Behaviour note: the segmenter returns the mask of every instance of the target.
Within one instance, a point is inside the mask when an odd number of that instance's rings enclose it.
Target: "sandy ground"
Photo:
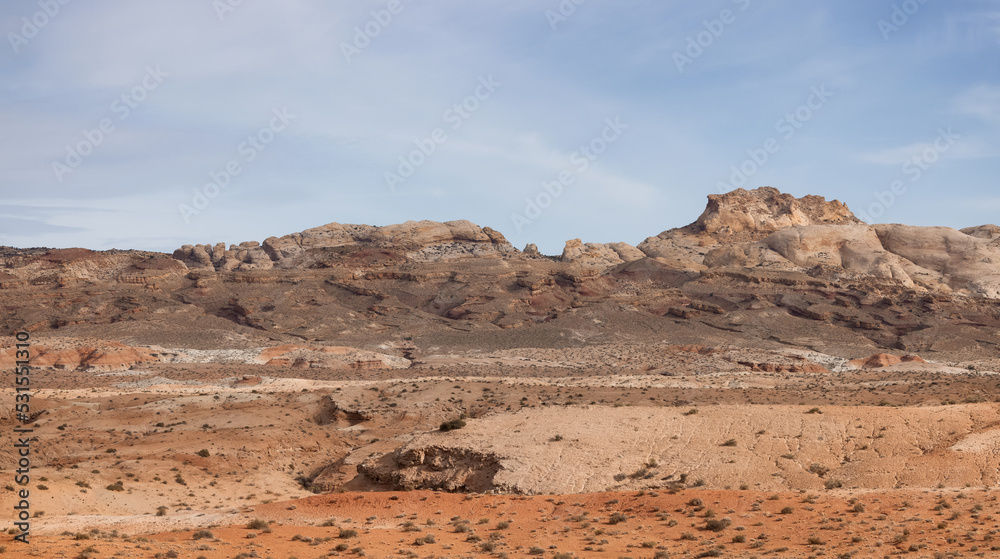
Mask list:
[[[417,437],[403,449],[447,448],[456,452],[469,450],[497,457],[501,466],[493,483],[509,491],[526,494],[595,492],[628,488],[660,488],[683,477],[713,487],[764,490],[821,490],[832,482],[853,489],[1000,485],[1000,404],[977,404],[939,407],[904,408],[825,406],[708,406],[685,408],[647,408],[580,405],[528,410],[471,420],[466,428],[452,433],[431,432]],[[419,480],[421,469],[434,471],[433,464],[406,467]]]
[[[87,553],[94,557],[152,558],[170,556],[213,559],[230,559],[237,556],[281,559],[336,556],[399,557],[808,557],[883,557],[906,553],[913,557],[932,557],[936,553],[953,553],[957,556],[995,557],[1000,550],[996,537],[1000,512],[996,490],[969,489],[963,491],[831,492],[783,492],[688,490],[676,492],[626,492],[539,496],[458,495],[435,492],[347,493],[260,505],[243,513],[238,521],[212,518],[204,529],[145,533],[163,519],[151,518],[130,532],[99,523],[68,527],[66,533],[38,535],[21,557],[73,557]],[[254,530],[246,527],[257,519]]]
[[[941,551],[991,557],[1000,473],[1000,404],[993,402],[1000,379],[988,371],[953,362],[862,371],[816,353],[685,349],[635,346],[605,352],[604,365],[585,366],[594,350],[532,350],[443,354],[399,370],[280,367],[240,362],[143,364],[121,370],[39,370],[35,404],[45,412],[36,419],[31,489],[32,545],[24,546],[7,534],[0,557],[176,557],[299,559],[330,556],[407,557],[722,557],[881,557],[905,552],[921,558]],[[1,507],[10,511],[15,503],[12,417],[0,417],[5,443],[0,451]],[[440,423],[465,416],[465,428],[441,433]],[[830,367],[817,373],[787,369],[806,361]],[[254,518],[268,521],[270,530],[245,528]],[[13,403],[12,389],[0,389],[5,409]],[[755,370],[740,360],[765,364],[780,371]],[[447,486],[459,494],[427,490]]]

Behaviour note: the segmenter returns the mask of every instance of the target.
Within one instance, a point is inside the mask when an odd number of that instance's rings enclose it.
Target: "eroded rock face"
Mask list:
[[[37,368],[51,368],[59,370],[83,370],[110,371],[128,369],[139,364],[159,362],[163,360],[159,351],[151,348],[129,346],[115,341],[102,341],[96,345],[86,345],[75,347],[51,347],[40,345],[33,347],[30,365]],[[16,361],[14,348],[2,348],[0,352],[0,367],[13,368]]]
[[[386,369],[405,368],[410,366],[411,362],[404,358],[396,356],[348,347],[333,346],[319,347],[307,347],[290,344],[262,349],[260,356],[254,361],[273,366],[315,368],[315,367],[338,368],[348,367],[359,369]]]
[[[903,260],[883,248],[873,227],[865,225],[810,225],[788,228],[774,233],[757,242],[751,243],[738,243],[713,250],[706,258],[706,263],[712,266],[740,267],[744,268],[766,266],[788,269],[808,270],[818,266],[836,270],[855,275],[867,275],[878,278],[893,279],[910,288],[914,283]]]
[[[828,201],[822,196],[807,196],[799,198],[783,193],[772,187],[761,187],[751,191],[738,189],[725,194],[709,195],[707,208],[693,225],[693,229],[713,235],[732,237],[740,239],[759,239],[781,229],[792,227],[827,224],[846,225],[862,223],[844,204],[836,200]]]
[[[674,263],[677,267],[701,271],[716,266],[742,266],[741,262],[747,259],[754,265],[758,264],[752,254],[760,249],[749,246],[736,246],[736,243],[750,243],[759,241],[775,232],[791,228],[816,225],[862,225],[843,203],[835,200],[827,201],[822,196],[808,196],[797,198],[771,187],[762,187],[751,191],[740,189],[724,194],[709,195],[706,209],[696,221],[685,227],[665,231],[640,243],[637,248],[647,256]],[[706,255],[716,250],[711,259]],[[765,256],[760,262],[769,260]]]
[[[561,258],[561,262],[574,263],[589,266],[604,268],[645,258],[645,253],[626,243],[584,243],[579,239],[574,239],[566,242]]]
[[[367,460],[358,466],[358,472],[373,480],[396,489],[440,489],[452,492],[484,492],[497,489],[493,480],[502,468],[499,458],[493,454],[469,449],[434,446],[404,448],[388,454]]]
[[[974,227],[964,228],[960,230],[961,232],[974,237],[990,240],[1000,239],[1000,226],[990,224]]]
[[[810,225],[785,228],[758,241],[721,244],[707,253],[703,262],[708,268],[745,269],[763,269],[805,272],[820,268],[827,273],[856,279],[868,277],[893,281],[902,286],[939,291],[966,290],[972,295],[996,299],[1000,293],[1000,245],[983,237],[974,237],[950,228],[894,225]]]
[[[246,242],[232,246],[227,250],[223,244],[209,245],[186,245],[174,252],[174,258],[186,263],[189,267],[230,271],[266,270],[274,268],[307,267],[325,263],[367,249],[385,250],[387,257],[402,258],[417,262],[432,262],[474,257],[497,257],[513,256],[520,253],[500,233],[488,227],[480,227],[466,220],[444,222],[414,221],[380,227],[374,226],[333,223],[280,237],[270,237],[262,243]]]
[[[184,263],[191,269],[195,270],[202,269],[224,271],[232,271],[267,270],[273,268],[274,263],[266,251],[255,240],[230,246],[227,250],[222,242],[215,245],[204,244],[194,245],[186,245],[174,251],[173,258]]]
[[[839,278],[864,281],[866,277],[908,288],[947,292],[963,290],[973,296],[1000,298],[1000,226],[986,225],[959,230],[895,225],[869,225],[860,221],[843,203],[818,196],[795,197],[768,186],[752,190],[738,189],[725,194],[709,195],[706,210],[691,225],[666,231],[635,246],[624,243],[587,243],[580,239],[568,240],[558,261],[593,275],[648,258],[669,269],[695,275],[719,271],[747,271],[821,276],[832,282]],[[462,220],[449,222],[413,221],[381,227],[333,223],[290,235],[231,246],[228,250],[222,245],[186,245],[173,255],[194,270],[241,271],[264,271],[274,268],[330,268],[342,265],[348,257],[352,264],[445,262],[470,258],[540,259],[536,246],[529,244],[521,254],[498,231]],[[14,278],[7,278],[5,284],[18,281]]]
[[[943,282],[956,289],[965,289],[974,295],[995,299],[1000,297],[1000,244],[944,227],[920,227],[891,224],[874,226],[883,247],[888,251],[898,255],[919,267],[941,275]]]

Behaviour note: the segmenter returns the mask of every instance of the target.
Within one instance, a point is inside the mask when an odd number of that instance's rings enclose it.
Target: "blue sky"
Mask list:
[[[799,196],[813,193],[840,200],[869,221],[962,227],[1000,221],[1000,9],[994,1],[854,0],[834,3],[746,0],[679,2],[572,0],[433,1],[203,0],[146,1],[15,0],[0,6],[0,123],[0,245],[172,250],[184,244],[261,240],[332,222],[384,225],[411,220],[467,220],[502,231],[517,247],[536,242],[544,254],[559,254],[566,239],[631,243],[692,221],[703,211],[706,196],[733,188],[769,185]]]

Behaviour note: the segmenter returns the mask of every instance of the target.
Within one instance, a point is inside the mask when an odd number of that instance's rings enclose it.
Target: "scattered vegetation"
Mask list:
[[[460,429],[466,426],[467,424],[465,420],[460,418],[456,418],[451,420],[441,423],[439,430],[445,432]]]

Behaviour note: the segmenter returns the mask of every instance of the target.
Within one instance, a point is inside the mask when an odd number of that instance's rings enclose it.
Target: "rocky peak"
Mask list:
[[[738,189],[724,194],[709,195],[707,207],[700,217],[688,227],[694,232],[701,232],[731,240],[758,240],[779,230],[791,227],[813,225],[842,225],[863,223],[844,204],[836,200],[828,201],[822,196],[808,195],[798,199],[773,187],[761,187],[753,190]]]

